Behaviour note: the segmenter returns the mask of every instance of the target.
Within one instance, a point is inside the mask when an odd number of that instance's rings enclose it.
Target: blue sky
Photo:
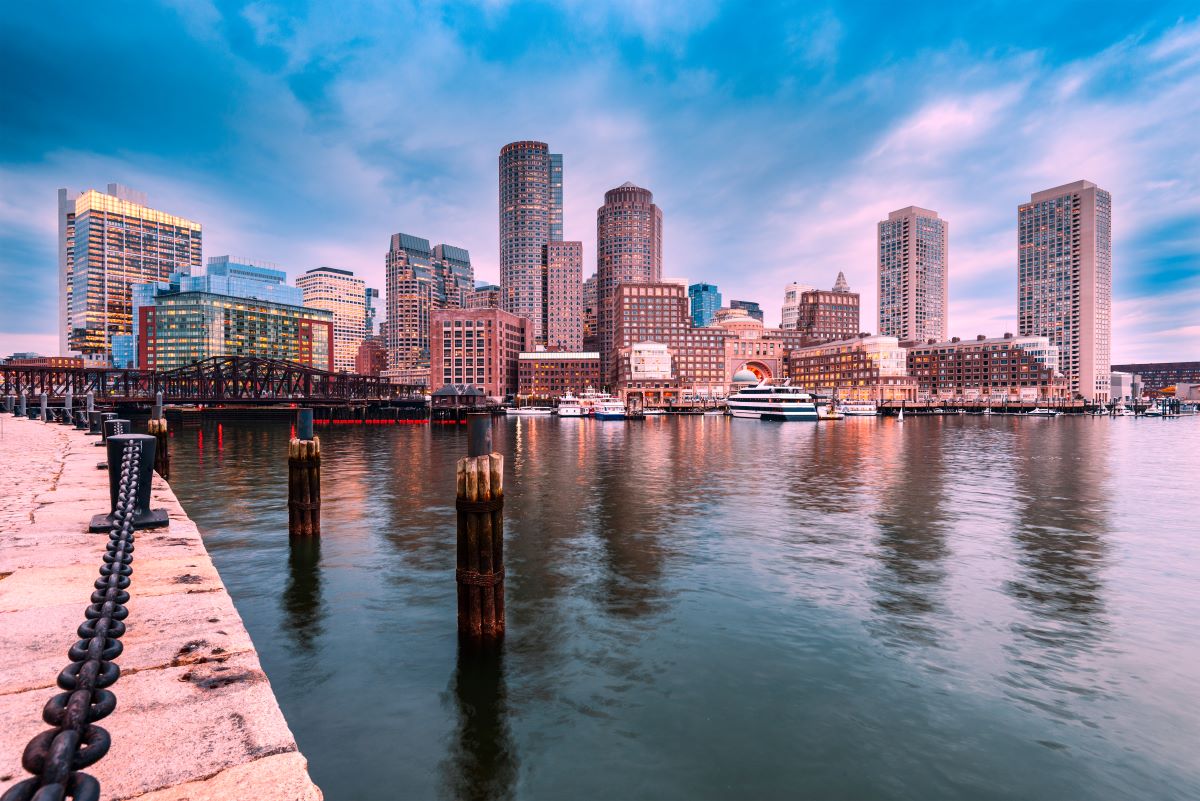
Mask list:
[[[515,139],[540,138],[565,155],[566,237],[584,240],[586,274],[595,266],[595,213],[605,190],[629,180],[651,189],[664,212],[666,275],[718,283],[728,298],[757,299],[777,323],[784,284],[796,280],[830,287],[840,269],[863,295],[865,329],[875,329],[875,223],[893,209],[913,204],[935,209],[950,221],[950,333],[965,337],[1015,330],[1015,209],[1031,192],[1086,177],[1114,193],[1114,361],[1200,359],[1200,16],[1194,3],[873,4],[658,1],[525,3],[232,3],[180,0],[166,3],[14,3],[0,23],[0,352],[55,349],[55,190],[125,183],[149,193],[152,205],[204,223],[205,257],[229,253],[278,262],[293,275],[320,264],[349,268],[381,287],[389,235],[402,231],[469,248],[480,279],[497,279],[496,164],[500,146]]]

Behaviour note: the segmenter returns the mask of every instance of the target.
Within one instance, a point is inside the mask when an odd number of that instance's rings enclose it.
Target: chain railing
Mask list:
[[[23,751],[22,766],[34,776],[14,785],[0,797],[0,801],[99,801],[100,785],[94,777],[81,771],[105,756],[112,742],[108,732],[96,724],[114,711],[117,697],[109,688],[119,678],[119,667],[113,662],[124,650],[120,639],[124,633],[133,555],[144,439],[125,441],[118,469],[117,495],[111,516],[113,526],[84,621],[76,631],[81,639],[68,650],[70,664],[58,675],[57,686],[64,691],[50,698],[42,712],[43,721],[53,727],[35,736]]]

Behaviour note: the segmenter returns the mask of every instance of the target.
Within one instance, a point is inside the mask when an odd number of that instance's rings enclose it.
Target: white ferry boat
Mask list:
[[[818,421],[818,413],[815,399],[800,388],[787,385],[771,385],[764,381],[753,387],[745,387],[729,397],[727,403],[731,415],[736,417],[778,421]]]
[[[579,399],[572,394],[568,393],[561,397],[557,410],[557,415],[561,417],[583,417],[583,408],[580,403]]]
[[[594,406],[594,415],[597,420],[625,420],[627,411],[625,404],[617,399],[610,398],[597,401]]]
[[[874,403],[867,401],[847,401],[840,404],[838,408],[839,412],[846,416],[877,416],[878,410]]]
[[[525,406],[523,407],[513,407],[508,409],[506,413],[510,414],[523,416],[542,415],[552,415],[555,411],[552,407],[544,406]]]

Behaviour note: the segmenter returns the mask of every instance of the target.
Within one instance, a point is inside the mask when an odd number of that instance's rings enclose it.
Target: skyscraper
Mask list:
[[[584,283],[582,292],[583,300],[583,348],[587,351],[598,351],[598,275],[594,273]]]
[[[353,272],[324,266],[309,270],[296,279],[296,286],[302,290],[304,305],[309,308],[322,309],[332,312],[334,338],[333,363],[335,371],[354,372],[356,358],[361,344],[367,335],[368,297],[365,280],[354,277]]]
[[[549,351],[580,351],[583,346],[583,316],[582,241],[552,241],[547,244],[544,259],[546,266],[546,301],[544,305],[543,329],[546,333],[546,346]]]
[[[167,281],[174,272],[186,275],[201,264],[201,224],[147,207],[146,195],[117,184],[109,184],[105,193],[90,189],[78,195],[66,189],[59,189],[59,310],[60,346],[82,354],[87,365],[112,365],[112,337],[133,338],[132,287],[136,284]]]
[[[693,325],[697,327],[706,327],[713,321],[717,309],[721,308],[722,296],[717,286],[706,283],[699,283],[688,286],[688,293],[690,300],[690,309]]]
[[[1111,293],[1112,281],[1111,232],[1112,199],[1110,193],[1085,180],[1031,194],[1031,201],[1018,206],[1018,323],[1021,336],[1046,336],[1059,350],[1060,365],[1069,382],[1070,392],[1095,401],[1108,401],[1111,390]]]
[[[597,210],[597,284],[598,322],[601,359],[605,375],[609,375],[615,340],[616,322],[612,305],[619,285],[626,283],[648,283],[661,281],[663,262],[663,220],[661,210],[655,205],[651,191],[626,183],[605,193],[604,205]]]
[[[852,339],[860,333],[860,295],[851,291],[843,273],[839,272],[832,290],[822,290],[812,289],[801,293],[797,304],[795,329],[805,335],[807,341],[818,343]]]
[[[474,276],[468,250],[444,244],[431,247],[428,239],[398,232],[391,237],[389,250],[386,256],[386,296],[387,322],[386,341],[389,371],[429,365],[430,313],[434,309],[462,308],[474,288]]]
[[[528,319],[533,323],[535,342],[545,344],[546,273],[545,246],[552,241],[561,241],[563,236],[562,211],[562,155],[550,153],[547,143],[532,141],[518,141],[506,145],[501,149],[499,159],[499,232],[501,309]]]
[[[764,313],[758,302],[738,300],[731,300],[729,308],[745,311],[749,316],[761,322],[764,320]]]
[[[785,298],[781,313],[781,328],[787,330],[796,329],[801,295],[806,292],[814,290],[814,286],[793,282],[785,287]]]
[[[878,279],[879,301],[878,334],[897,337],[901,341],[945,340],[947,336],[948,302],[948,223],[934,211],[911,206],[889,213],[887,220],[878,223]]]

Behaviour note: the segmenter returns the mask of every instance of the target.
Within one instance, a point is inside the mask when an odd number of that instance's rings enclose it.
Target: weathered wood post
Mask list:
[[[320,536],[320,441],[313,433],[313,409],[299,409],[295,437],[289,441],[289,535],[294,536]]]
[[[156,443],[154,463],[154,469],[165,481],[169,481],[170,462],[167,421],[163,415],[161,405],[155,405],[147,425],[147,433],[155,437]]]
[[[491,452],[491,418],[489,414],[470,414],[469,419],[469,443],[468,456],[458,461],[456,471],[458,628],[460,636],[472,639],[500,639],[505,630],[503,539],[503,455]]]

